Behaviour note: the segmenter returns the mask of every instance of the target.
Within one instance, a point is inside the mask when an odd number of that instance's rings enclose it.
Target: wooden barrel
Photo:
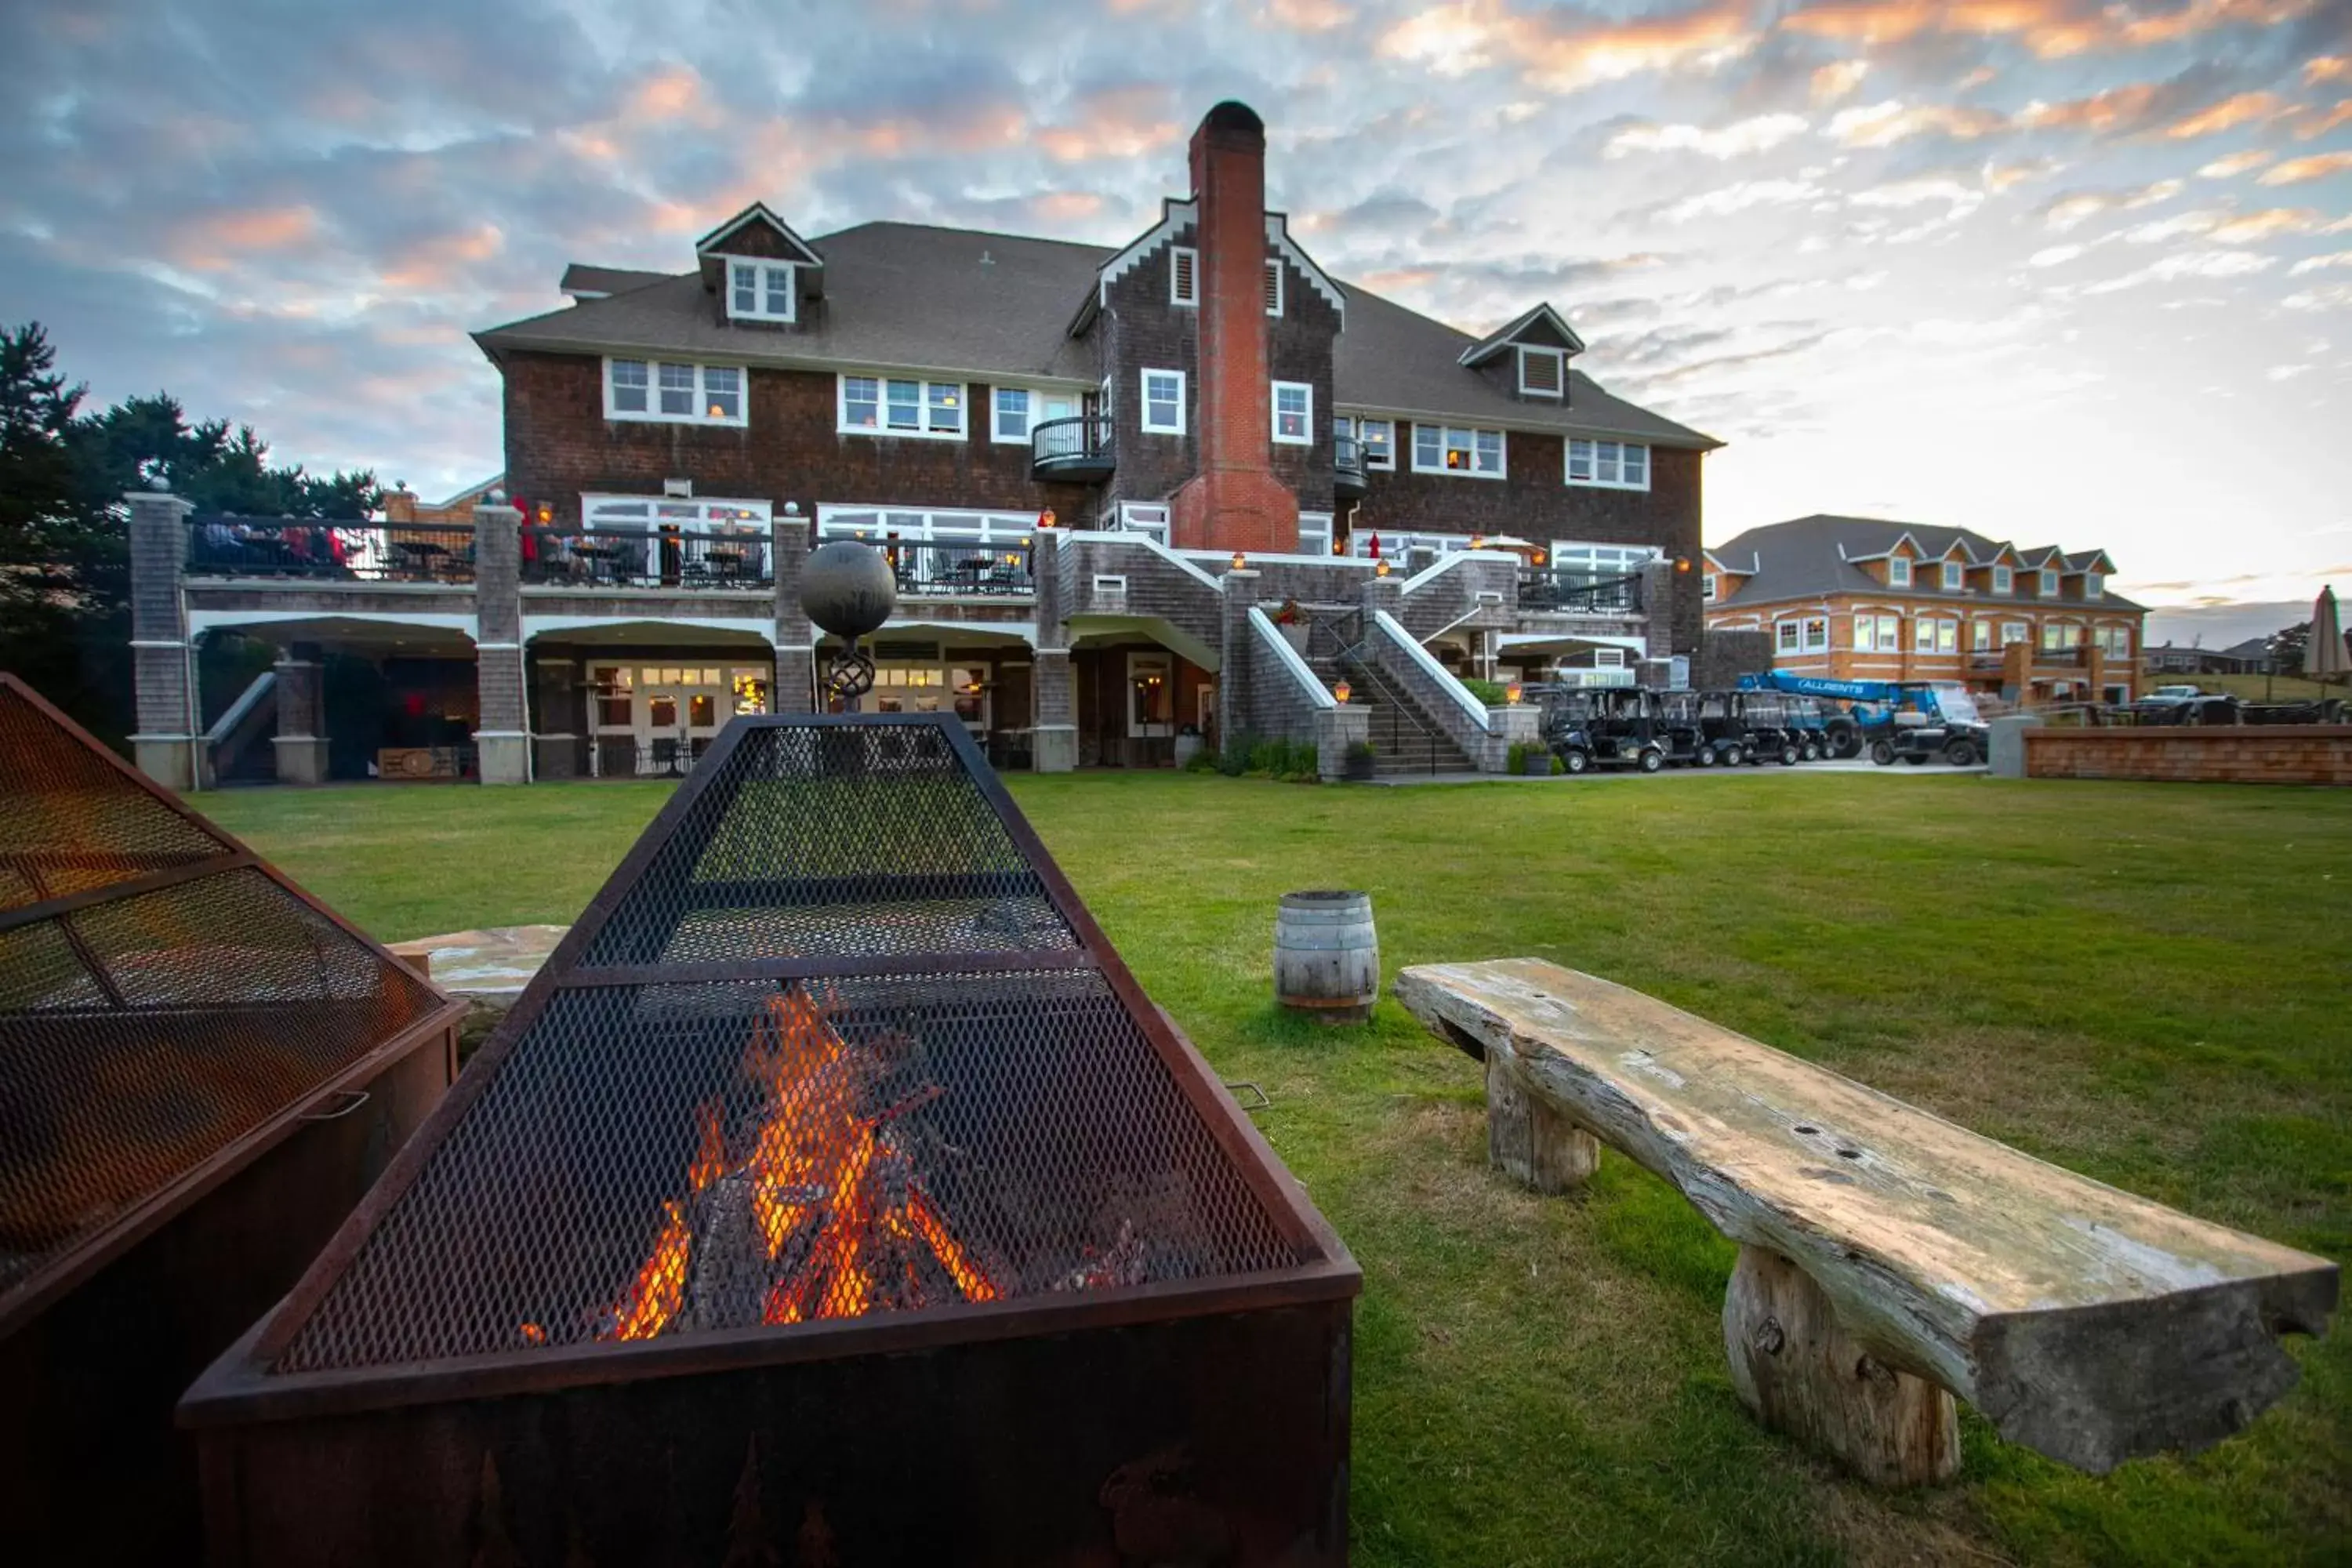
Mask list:
[[[1376,934],[1369,894],[1360,891],[1317,890],[1288,893],[1282,897],[1276,929],[1274,963],[1276,999],[1283,1006],[1306,1012],[1328,1024],[1359,1023],[1370,1019],[1378,993],[1380,966]]]

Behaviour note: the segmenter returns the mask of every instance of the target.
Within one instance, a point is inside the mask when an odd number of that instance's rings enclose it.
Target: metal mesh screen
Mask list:
[[[133,1206],[231,1145],[434,1009],[438,998],[415,977],[255,867],[234,842],[214,835],[119,770],[13,689],[0,683],[0,855],[13,900],[0,910],[0,1304],[47,1268],[103,1237]],[[167,885],[131,889],[130,879],[174,869],[185,874]]]
[[[874,976],[808,985],[725,983],[560,991],[280,1358],[278,1371],[360,1366],[906,1310],[1273,1268],[1297,1260],[1099,973],[1085,970],[977,975]]]
[[[1213,1131],[1198,1078],[1182,1079],[1154,1035],[1099,968],[968,743],[943,723],[767,719],[738,722],[592,907],[577,953],[560,953],[473,1069],[490,1075],[275,1355],[278,1373],[362,1367],[896,1313],[954,1312],[970,1305],[1279,1269],[1303,1258]]]
[[[233,847],[142,789],[73,737],[12,686],[0,685],[0,911],[89,890],[227,853]]]

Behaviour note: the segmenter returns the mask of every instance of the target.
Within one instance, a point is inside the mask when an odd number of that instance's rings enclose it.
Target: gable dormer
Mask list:
[[[1462,353],[1460,363],[1492,379],[1505,393],[1523,400],[1567,406],[1570,401],[1569,362],[1586,348],[1581,339],[1549,303],[1540,303],[1524,315]]]
[[[1971,585],[1988,595],[2002,597],[2015,596],[2017,577],[2021,565],[2021,558],[2013,545],[2005,542],[1996,545],[1990,554],[1974,563],[1970,574]]]
[[[824,259],[763,204],[756,203],[697,242],[696,250],[704,289],[715,298],[719,320],[730,325],[791,327],[803,321],[804,303],[823,297]]]
[[[1970,554],[1963,541],[1956,535],[1944,551],[1931,562],[1923,563],[1921,570],[1930,575],[1930,580],[1922,582],[1919,586],[1947,593],[1964,593],[1969,586]]]
[[[1708,605],[1721,604],[1733,598],[1760,569],[1760,557],[1754,552],[1743,558],[1724,558],[1711,549],[1703,552],[1702,602]]]

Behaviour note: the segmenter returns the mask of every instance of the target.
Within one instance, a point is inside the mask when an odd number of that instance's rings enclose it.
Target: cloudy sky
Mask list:
[[[1549,299],[1577,321],[1601,382],[1730,442],[1708,461],[1708,537],[1816,510],[1958,523],[2023,542],[2108,547],[2130,592],[2182,609],[2306,599],[2326,576],[2352,577],[2352,0],[1824,0],[1541,6],[1529,0],[866,0],[814,5],[738,0],[405,0],[397,6],[328,0],[16,0],[0,10],[0,320],[39,319],[98,398],[167,386],[196,411],[255,421],[288,459],[372,468],[436,497],[499,466],[497,379],[465,331],[551,308],[566,259],[683,270],[697,234],[757,197],[809,234],[882,216],[1120,243],[1182,188],[1183,141],[1211,102],[1239,96],[1269,122],[1271,196],[1326,268],[1476,331]],[[2208,612],[2212,628],[2276,625],[2267,610]]]

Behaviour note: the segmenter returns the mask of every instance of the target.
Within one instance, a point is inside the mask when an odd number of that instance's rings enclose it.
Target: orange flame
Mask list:
[[[926,1249],[966,1301],[996,1300],[1000,1289],[955,1236],[937,1205],[919,1184],[908,1158],[882,1130],[890,1120],[939,1090],[869,1115],[859,1109],[865,1068],[827,1019],[828,1005],[804,990],[771,997],[746,1046],[742,1070],[761,1089],[768,1110],[741,1161],[730,1163],[719,1101],[698,1107],[701,1135],[688,1173],[689,1199],[736,1175],[748,1183],[752,1224],[768,1259],[783,1269],[766,1293],[761,1318],[770,1324],[856,1317],[882,1300],[922,1304],[925,1289],[914,1249]],[[671,1200],[651,1254],[611,1313],[611,1338],[643,1339],[662,1332],[683,1305],[694,1234],[684,1206]]]

